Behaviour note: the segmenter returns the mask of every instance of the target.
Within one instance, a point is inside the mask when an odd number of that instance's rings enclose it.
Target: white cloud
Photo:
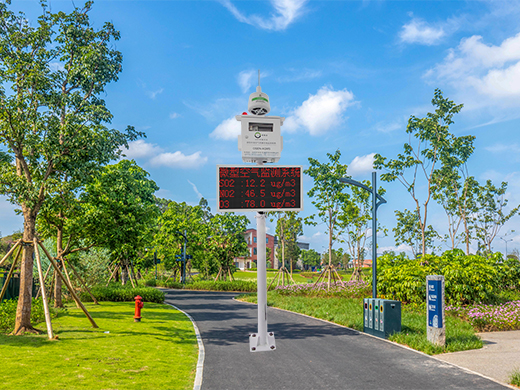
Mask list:
[[[371,153],[363,156],[356,156],[348,166],[347,174],[353,176],[357,176],[368,173],[374,171],[373,164],[375,153]]]
[[[246,93],[251,87],[254,83],[256,72],[255,70],[246,70],[248,71],[244,71],[240,72],[237,78],[238,83],[243,93]]]
[[[397,122],[386,123],[382,122],[378,122],[375,126],[374,129],[379,132],[385,133],[389,133],[403,128],[403,125]]]
[[[290,75],[286,76],[279,77],[278,80],[280,82],[294,82],[310,80],[318,78],[322,76],[323,72],[320,70],[305,69],[299,70],[293,69],[289,69]]]
[[[354,97],[353,93],[345,89],[336,91],[329,87],[325,86],[318,91],[316,95],[312,95],[290,114],[287,118],[282,129],[289,132],[294,132],[300,128],[303,128],[308,131],[310,135],[316,136],[324,134],[332,128],[341,124],[345,120],[343,116],[348,106],[352,105]]]
[[[199,151],[194,153],[190,155],[184,155],[181,151],[177,151],[173,153],[162,153],[154,157],[150,160],[150,164],[154,166],[165,166],[173,168],[197,168],[205,164],[207,160],[207,157],[201,157],[201,152]]]
[[[154,144],[148,143],[144,140],[140,139],[141,140],[132,141],[128,143],[129,147],[128,149],[122,149],[126,157],[130,159],[143,158],[147,158],[162,152],[162,148]]]
[[[161,88],[155,91],[145,91],[146,95],[152,99],[155,99],[158,94],[161,94],[164,90],[165,89]]]
[[[194,183],[192,183],[189,179],[188,182],[192,187],[195,193],[197,194],[198,198],[203,198],[203,196],[199,191]]]
[[[442,26],[433,26],[418,18],[413,18],[410,22],[404,25],[399,35],[401,42],[406,43],[413,43],[427,45],[434,45],[440,43],[446,34]]]
[[[506,39],[499,45],[485,44],[481,36],[474,36],[462,39],[458,47],[450,50],[443,62],[438,64],[425,74],[425,78],[437,83],[444,82],[456,87],[464,97],[469,106],[475,108],[488,105],[504,107],[520,105],[520,33],[512,37]]]
[[[172,114],[171,112],[169,116],[170,118],[171,119],[175,119],[180,117],[180,114],[176,113],[177,112],[172,112]]]
[[[210,135],[211,138],[227,140],[237,140],[238,135],[240,135],[241,131],[241,123],[237,121],[235,117],[230,118],[225,120],[220,123]]]
[[[511,152],[516,154],[520,154],[520,146],[516,143],[510,144],[506,144],[498,143],[491,146],[485,147],[485,149],[493,153],[506,153]]]
[[[292,23],[305,13],[305,5],[308,0],[270,0],[271,5],[273,6],[276,12],[271,14],[269,18],[256,15],[247,16],[240,11],[238,9],[230,0],[221,0],[221,2],[235,17],[239,21],[262,29],[278,31],[284,30]]]

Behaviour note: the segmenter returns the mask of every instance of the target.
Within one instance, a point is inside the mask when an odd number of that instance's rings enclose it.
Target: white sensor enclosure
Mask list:
[[[248,112],[254,115],[267,115],[270,111],[270,106],[269,99],[268,95],[262,92],[260,85],[256,87],[256,92],[252,93],[249,98],[248,105]]]
[[[241,133],[238,137],[238,148],[242,153],[242,160],[245,162],[258,163],[256,162],[269,163],[274,163],[279,161],[281,153],[283,149],[283,138],[281,135],[281,127],[285,118],[276,116],[240,115],[234,117],[241,122]]]

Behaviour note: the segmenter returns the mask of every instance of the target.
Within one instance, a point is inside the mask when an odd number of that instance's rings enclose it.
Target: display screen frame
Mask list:
[[[270,211],[303,211],[303,165],[229,165],[217,165],[216,175],[217,177],[217,212],[223,212]],[[243,182],[247,180],[259,176],[247,177],[242,176],[236,177],[222,177],[220,173],[220,168],[237,168],[239,171],[243,169],[266,169],[272,172],[280,172],[285,175],[295,173],[294,169],[298,170],[300,176],[285,176],[269,177],[265,176],[260,179],[268,180],[264,183],[266,187],[261,187],[257,181],[255,185],[246,188]],[[252,196],[245,196],[245,191],[253,190],[257,196],[261,189],[265,189],[268,193],[265,197],[265,203],[263,207],[256,200],[259,196],[254,197],[255,199],[254,204],[251,204]],[[226,207],[220,201],[231,200],[220,190],[231,191],[237,191],[233,193],[233,203]],[[285,193],[284,189],[288,190],[288,195],[293,189],[297,193],[293,196],[288,196],[284,197]],[[221,184],[221,180],[236,179],[231,183],[227,182],[225,186]],[[290,206],[291,200],[295,200],[295,206]],[[275,193],[281,196],[278,198],[271,195]],[[290,183],[295,179],[294,186]],[[272,183],[276,183],[277,187],[272,186]],[[238,208],[236,205],[237,202],[241,204]],[[286,182],[283,178],[291,180]],[[298,195],[297,186],[299,190],[299,197]],[[275,206],[271,206],[274,202]]]

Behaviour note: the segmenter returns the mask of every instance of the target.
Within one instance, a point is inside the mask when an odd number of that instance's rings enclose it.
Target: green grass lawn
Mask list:
[[[405,305],[402,310],[402,333],[391,335],[389,339],[417,350],[430,354],[435,354],[481,348],[483,344],[470,324],[458,318],[446,316],[446,337],[447,345],[443,347],[434,346],[426,340],[426,311],[416,307],[412,308]],[[355,329],[363,331],[363,300],[352,298],[336,298],[280,295],[275,291],[269,291],[268,296],[268,305],[326,320]],[[238,297],[241,301],[256,302],[256,294],[249,294]]]
[[[240,280],[252,280],[257,281],[257,271],[236,271],[233,275],[235,279]],[[297,283],[312,283],[318,280],[318,276],[311,278],[307,278],[302,276],[298,273],[292,273],[293,280]],[[267,284],[269,285],[277,273],[270,271],[266,273],[267,277]]]
[[[2,388],[9,389],[187,389],[193,388],[198,350],[196,338],[191,321],[183,314],[167,305],[146,303],[142,313],[142,322],[134,323],[134,302],[102,302],[99,306],[91,304],[86,305],[99,327],[94,329],[80,310],[72,307],[53,320],[53,329],[60,339],[53,341],[48,340],[46,333],[39,335],[14,336],[0,335],[0,376],[2,380]],[[36,325],[38,329],[45,330],[45,323]]]

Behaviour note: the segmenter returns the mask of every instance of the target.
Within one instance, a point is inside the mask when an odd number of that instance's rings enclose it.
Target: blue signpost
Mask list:
[[[426,279],[426,288],[427,292],[426,296],[427,300],[427,339],[434,344],[439,345],[445,345],[445,339],[446,331],[445,333],[444,306],[444,276],[440,275],[428,275]]]
[[[428,280],[428,324],[430,327],[441,328],[443,327],[442,302],[443,301],[441,287],[443,283],[439,280]]]

